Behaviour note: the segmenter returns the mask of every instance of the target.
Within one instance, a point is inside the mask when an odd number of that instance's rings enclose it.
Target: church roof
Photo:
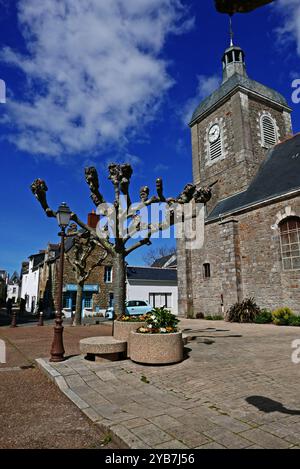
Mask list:
[[[193,114],[190,124],[191,125],[201,116],[204,114],[219,102],[238,88],[242,88],[248,91],[256,93],[262,97],[267,98],[273,101],[278,103],[283,106],[289,108],[286,100],[281,94],[274,90],[260,83],[245,76],[236,73],[228,79],[215,91],[203,101],[198,106]]]
[[[147,267],[131,266],[127,266],[127,278],[129,282],[135,280],[148,282],[149,281],[160,281],[164,282],[177,283],[177,269],[171,268],[163,268]]]
[[[207,221],[212,221],[232,212],[249,207],[257,203],[264,202],[276,197],[284,195],[295,190],[300,190],[300,134],[296,134],[295,136],[277,145],[268,151],[266,158],[260,167],[256,175],[250,184],[247,190],[234,195],[220,201],[208,216]]]

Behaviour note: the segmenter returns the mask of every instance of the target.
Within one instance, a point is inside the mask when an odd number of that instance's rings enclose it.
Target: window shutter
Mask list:
[[[277,134],[274,121],[269,116],[265,115],[262,118],[262,137],[263,145],[269,147],[274,146],[277,142]]]

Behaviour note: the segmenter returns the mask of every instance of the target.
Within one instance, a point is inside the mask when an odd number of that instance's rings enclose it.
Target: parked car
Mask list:
[[[143,315],[148,313],[152,310],[152,306],[146,301],[142,300],[129,300],[126,302],[125,309],[125,314],[132,316]],[[106,319],[113,319],[114,315],[114,307],[112,306],[107,309],[105,315]]]

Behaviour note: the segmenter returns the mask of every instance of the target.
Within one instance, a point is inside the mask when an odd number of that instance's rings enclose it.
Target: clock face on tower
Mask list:
[[[210,144],[215,142],[219,139],[220,135],[220,128],[218,124],[215,124],[210,128],[208,136]]]

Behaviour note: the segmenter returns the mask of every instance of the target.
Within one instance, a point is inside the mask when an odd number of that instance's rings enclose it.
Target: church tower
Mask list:
[[[300,232],[300,178],[298,169],[300,160],[294,156],[300,154],[300,135],[292,138],[291,109],[283,96],[276,91],[250,78],[247,72],[244,51],[234,43],[231,29],[231,41],[222,58],[223,76],[220,86],[195,109],[191,120],[193,177],[196,185],[203,186],[215,183],[212,198],[207,205],[203,246],[192,249],[185,239],[177,239],[178,304],[180,316],[191,317],[204,314],[222,314],[234,303],[248,297],[254,297],[260,306],[273,310],[285,303],[292,308],[298,307],[300,296],[300,287],[295,294],[295,281],[300,285],[299,270],[291,269],[291,259],[285,260],[285,256],[292,256],[292,248],[285,248],[285,234],[280,234],[286,225],[282,225],[277,221],[289,217],[284,223],[298,223]]]
[[[204,185],[210,184],[218,180],[218,184],[214,186],[214,195],[208,206],[208,212],[219,201],[237,193],[246,190],[266,155],[268,149],[292,133],[291,116],[291,110],[283,96],[274,90],[249,78],[247,74],[244,51],[233,43],[233,34],[231,34],[230,46],[226,49],[222,59],[223,73],[223,79],[219,88],[203,101],[199,105],[193,114],[190,124],[192,139],[192,154],[194,183]]]

